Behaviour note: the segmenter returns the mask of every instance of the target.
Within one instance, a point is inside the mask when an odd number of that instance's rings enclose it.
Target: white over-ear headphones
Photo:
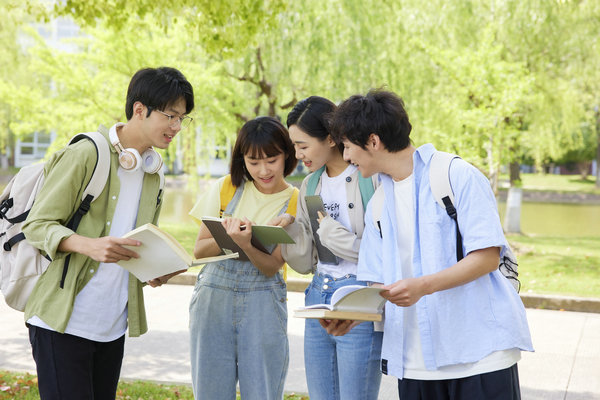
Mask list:
[[[119,163],[122,168],[128,171],[135,171],[141,167],[144,172],[149,173],[155,173],[159,171],[163,164],[162,157],[151,147],[144,151],[141,156],[137,150],[133,148],[124,148],[120,143],[116,130],[117,127],[125,124],[121,123],[117,123],[110,128],[109,133],[109,137],[112,144],[119,155]]]

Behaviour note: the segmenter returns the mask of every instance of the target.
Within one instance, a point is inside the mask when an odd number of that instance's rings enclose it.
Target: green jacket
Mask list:
[[[59,242],[75,233],[65,226],[80,204],[83,190],[91,178],[97,157],[94,145],[88,140],[82,140],[55,153],[46,164],[44,169],[45,181],[23,226],[23,232],[30,243],[48,255],[53,260],[38,281],[27,303],[25,310],[25,321],[36,315],[52,328],[61,333],[65,331],[72,312],[75,298],[97,271],[99,263],[84,255],[77,253],[72,253],[63,289],[59,287],[62,275],[64,261],[67,254],[58,251]],[[108,235],[116,206],[120,188],[120,182],[117,172],[119,166],[117,153],[111,144],[111,170],[104,190],[92,204],[89,211],[82,219],[76,233],[87,237],[96,238]],[[156,224],[162,203],[162,197],[158,199],[160,175],[146,173],[144,177],[137,218],[136,226],[151,222]],[[128,318],[129,336],[139,336],[147,331],[147,325],[142,288],[144,284],[129,273],[128,308]],[[100,132],[108,139],[108,131],[101,126]]]

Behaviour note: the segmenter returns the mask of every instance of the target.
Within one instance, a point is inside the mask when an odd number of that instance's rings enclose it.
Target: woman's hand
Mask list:
[[[285,227],[293,223],[295,221],[295,217],[290,214],[285,213],[275,217],[266,224],[268,225]]]
[[[244,217],[243,219],[237,218],[225,218],[222,223],[228,234],[238,246],[243,249],[247,249],[252,246],[251,242],[252,234],[252,227],[253,223],[248,219]]]

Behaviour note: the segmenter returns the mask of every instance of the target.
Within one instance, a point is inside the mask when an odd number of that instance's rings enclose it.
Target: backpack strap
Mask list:
[[[286,213],[287,213],[294,216],[295,217],[297,213],[297,202],[299,194],[299,190],[298,188],[294,188],[292,195],[289,200],[287,206]]]
[[[231,175],[229,174],[225,176],[223,184],[220,191],[220,206],[219,217],[223,217],[226,209],[228,205],[233,198],[236,191],[236,187],[232,185]],[[238,199],[235,204],[237,204]]]
[[[375,190],[372,178],[367,178],[363,177],[359,170],[358,173],[358,182],[363,206],[363,210],[366,210],[367,205],[369,201],[374,194]]]
[[[358,183],[364,210],[366,210],[367,205],[370,199],[373,195],[375,191],[374,184],[372,178],[365,178],[358,170]],[[311,174],[308,180],[306,188],[306,196],[311,196],[315,194],[321,176],[325,170],[325,165]]]
[[[83,139],[89,139],[95,146],[97,156],[97,160],[92,173],[92,176],[85,189],[82,196],[82,201],[74,214],[66,226],[75,232],[84,215],[89,211],[91,204],[103,190],[108,178],[110,171],[110,151],[105,137],[100,132],[89,132],[76,135],[69,141],[68,145],[75,143]],[[71,254],[68,254],[65,259],[59,288],[63,289],[68,269]]]
[[[325,170],[325,165],[312,173],[309,178],[307,184],[306,195],[308,196],[315,195],[317,186],[318,186],[319,181],[322,174]]]
[[[429,173],[430,187],[433,195],[437,203],[446,210],[447,214],[454,220],[457,232],[456,247],[457,261],[459,261],[464,257],[462,247],[462,238],[459,227],[457,217],[457,211],[454,205],[454,196],[451,185],[450,178],[450,166],[452,161],[456,158],[461,158],[458,156],[447,152],[435,151],[431,159]]]
[[[87,133],[81,133],[76,135],[69,141],[68,146],[86,138],[89,139],[94,145],[96,149],[97,159],[91,178],[82,195],[82,201],[86,200],[87,196],[91,195],[93,201],[102,191],[108,179],[110,171],[110,152],[107,140],[100,132],[89,132]]]

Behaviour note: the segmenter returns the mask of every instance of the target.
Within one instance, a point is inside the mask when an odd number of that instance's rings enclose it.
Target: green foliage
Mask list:
[[[0,126],[8,126],[17,136],[34,130],[57,131],[60,145],[78,130],[88,130],[101,122],[107,124],[123,119],[124,95],[129,78],[139,67],[169,65],[180,68],[196,88],[195,128],[179,135],[164,157],[170,163],[179,158],[188,172],[194,170],[200,150],[231,143],[243,122],[258,115],[273,115],[283,119],[298,99],[317,94],[339,101],[355,93],[382,86],[397,92],[404,98],[414,127],[413,139],[417,145],[431,140],[439,149],[457,152],[486,172],[495,182],[499,165],[530,159],[540,166],[553,160],[587,158],[597,144],[589,141],[595,133],[594,110],[600,103],[600,3],[594,0],[565,1],[553,0],[451,0],[418,1],[362,0],[307,1],[270,0],[217,2],[206,0],[141,1],[111,0],[70,0],[58,2],[49,10],[41,0],[8,0],[0,6],[5,15],[0,36],[11,44],[0,57],[5,67],[0,74]],[[78,51],[62,51],[48,47],[34,31],[22,28],[35,18],[42,20],[58,16],[73,17],[82,27],[82,37],[71,43]],[[0,134],[0,148],[9,142],[5,127]],[[208,150],[201,157],[213,156]]]

